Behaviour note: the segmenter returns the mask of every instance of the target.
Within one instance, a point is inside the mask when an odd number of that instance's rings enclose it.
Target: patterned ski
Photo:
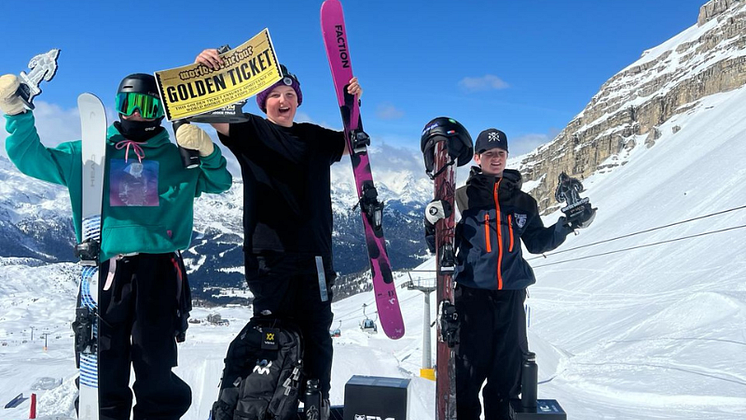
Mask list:
[[[76,249],[82,269],[79,291],[79,299],[74,326],[76,337],[76,350],[80,355],[79,370],[80,385],[79,402],[79,420],[99,420],[98,387],[98,262],[98,253],[101,237],[101,217],[103,193],[107,122],[104,107],[100,99],[89,93],[79,95],[78,102],[82,132],[82,242]]]
[[[439,306],[438,311],[438,335],[436,354],[436,420],[456,420],[455,367],[455,348],[449,344],[443,332],[451,319],[455,312],[452,275],[454,268],[453,258],[454,248],[455,220],[455,212],[451,211],[449,216],[442,219],[436,224],[436,276],[437,280],[436,297]],[[434,199],[449,203],[452,209],[454,206],[455,182],[455,165],[449,164],[449,155],[446,141],[440,141],[435,144],[434,173],[441,172],[434,178]]]
[[[359,203],[361,208],[367,246],[372,273],[374,292],[378,313],[382,328],[389,338],[398,339],[404,335],[404,326],[385,242],[382,225],[383,205],[378,199],[371,172],[367,150],[370,140],[364,131],[360,117],[359,103],[345,91],[353,75],[342,6],[338,0],[325,0],[321,7],[321,27],[331,71],[342,116],[347,143],[352,163]]]
[[[436,253],[436,290],[438,305],[438,336],[437,347],[436,420],[456,420],[455,365],[455,349],[458,343],[459,320],[454,303],[454,286],[453,277],[456,266],[455,233],[455,167],[467,164],[472,158],[473,144],[471,138],[465,128],[455,120],[447,117],[438,117],[426,124],[421,137],[421,146],[427,175],[434,181],[434,199],[427,206],[425,212],[425,233],[429,250]]]

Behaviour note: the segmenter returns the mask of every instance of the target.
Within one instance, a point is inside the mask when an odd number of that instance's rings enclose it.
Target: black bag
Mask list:
[[[264,320],[252,319],[231,343],[226,356],[218,400],[212,406],[211,420],[287,420],[297,418],[299,386],[302,382],[302,368],[303,349],[300,331],[293,325],[275,320]]]

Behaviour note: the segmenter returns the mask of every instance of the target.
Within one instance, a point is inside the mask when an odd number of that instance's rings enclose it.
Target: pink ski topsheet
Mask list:
[[[355,131],[362,131],[359,106],[356,100],[346,95],[346,88],[353,75],[341,3],[337,0],[325,0],[321,8],[321,26],[337,97],[343,119],[348,148],[352,162],[358,196],[361,199],[364,183],[372,185],[373,181],[368,158],[367,151],[353,152],[351,133]],[[389,338],[398,339],[404,335],[404,326],[382,230],[372,226],[367,216],[363,213],[363,222],[371,267],[376,304],[382,328]]]

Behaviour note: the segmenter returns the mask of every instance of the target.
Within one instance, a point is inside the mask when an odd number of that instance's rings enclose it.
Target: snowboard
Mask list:
[[[454,206],[455,196],[456,166],[466,165],[471,159],[473,148],[472,140],[465,128],[455,120],[445,117],[439,117],[428,123],[422,133],[421,146],[427,174],[434,182],[434,199],[426,206],[425,225],[428,248],[436,254],[436,297],[438,304],[436,363],[436,420],[456,420],[455,363],[455,347],[458,342],[458,316],[454,303],[454,287],[453,276],[455,268],[455,217]]]
[[[353,75],[342,6],[338,0],[325,0],[321,7],[321,28],[343,122],[345,135],[352,164],[358,198],[362,216],[366,242],[372,274],[374,294],[381,326],[388,337],[394,339],[402,338],[405,331],[385,241],[382,223],[384,204],[379,199],[372,175],[367,150],[371,140],[363,130],[358,99],[346,92],[347,86]]]
[[[437,374],[436,379],[436,420],[456,419],[455,388],[455,342],[457,338],[446,332],[455,328],[448,328],[457,321],[453,297],[453,272],[455,264],[454,235],[455,228],[454,213],[452,210],[449,216],[441,220],[436,226],[436,296],[439,311],[438,334],[436,357]],[[453,208],[455,188],[455,169],[453,165],[449,165],[446,169],[434,179],[434,199],[450,203]],[[449,159],[445,142],[441,141],[436,144],[435,157],[435,167],[436,171],[443,169]]]
[[[100,99],[89,93],[79,95],[78,104],[81,120],[82,142],[82,215],[81,243],[76,246],[76,254],[79,258],[82,267],[76,316],[73,326],[75,332],[76,351],[79,355],[79,420],[99,420],[98,391],[98,269],[99,265],[98,256],[101,238],[101,218],[103,194],[107,121],[104,107]]]

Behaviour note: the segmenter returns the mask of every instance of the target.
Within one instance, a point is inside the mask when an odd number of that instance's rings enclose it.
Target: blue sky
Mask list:
[[[513,156],[551,140],[589,101],[605,81],[638,58],[643,51],[657,45],[696,23],[698,9],[706,0],[440,1],[374,1],[344,0],[352,65],[364,88],[362,115],[366,128],[375,142],[418,149],[420,129],[432,118],[444,115],[458,119],[475,137],[484,128],[495,127],[507,132]],[[319,26],[320,0],[269,2],[235,1],[211,2],[45,1],[34,2],[36,13],[24,2],[10,2],[3,7],[4,46],[0,59],[0,73],[22,72],[33,55],[60,47],[59,70],[52,83],[42,83],[43,93],[34,100],[47,102],[68,115],[75,108],[77,95],[87,90],[98,95],[111,107],[118,82],[128,73],[157,71],[190,63],[202,49],[226,44],[239,45],[266,27],[270,30],[279,60],[300,78],[304,99],[298,117],[334,128],[342,128]],[[260,113],[252,99],[243,110]]]

